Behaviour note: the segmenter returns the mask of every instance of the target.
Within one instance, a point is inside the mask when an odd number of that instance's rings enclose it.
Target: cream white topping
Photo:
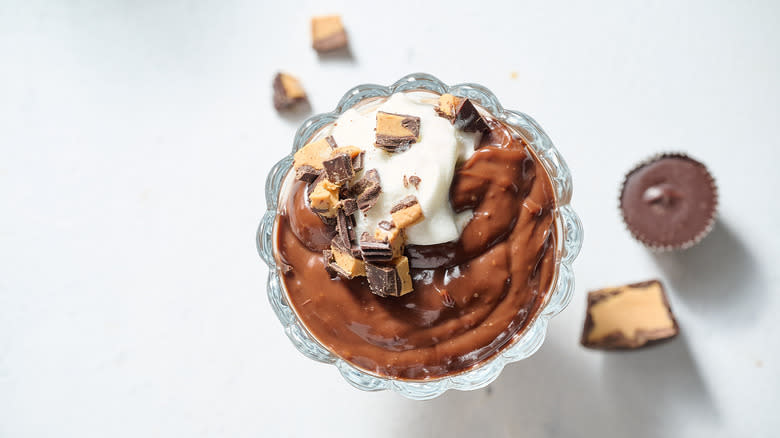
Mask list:
[[[416,195],[426,219],[406,229],[407,244],[430,245],[456,240],[472,215],[471,211],[456,214],[452,209],[449,200],[449,190],[457,163],[465,160],[473,154],[475,142],[479,141],[479,134],[467,133],[455,129],[450,121],[437,115],[434,109],[436,100],[431,93],[396,93],[383,102],[349,110],[342,114],[331,128],[331,134],[339,146],[357,146],[365,150],[365,170],[376,169],[380,178],[382,191],[375,206],[365,213],[359,212],[355,214],[357,236],[364,232],[372,233],[380,221],[389,220],[391,208],[407,195]],[[420,117],[420,139],[406,151],[391,153],[374,146],[377,110]],[[412,184],[404,185],[404,177],[408,180],[412,175],[421,178],[417,188]]]

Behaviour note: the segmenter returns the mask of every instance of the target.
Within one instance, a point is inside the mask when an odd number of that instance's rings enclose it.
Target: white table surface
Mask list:
[[[650,2],[572,3],[512,1],[486,8],[487,2],[392,2],[373,9],[367,2],[161,1],[7,1],[0,4],[0,437],[268,436],[411,437],[445,436],[612,437],[770,437],[780,428],[780,342],[778,165],[780,101],[780,3],[709,1],[655,5]],[[294,130],[306,115],[278,116],[272,108],[270,80],[278,68],[301,77],[316,113],[330,110],[345,90],[364,81],[387,84],[410,72],[427,71],[450,83],[473,81],[491,88],[507,107],[527,112],[540,122],[567,160],[575,179],[574,205],[585,225],[585,245],[576,264],[577,290],[571,305],[552,322],[547,341],[533,358],[510,366],[490,388],[467,393],[451,392],[433,401],[413,402],[391,393],[363,393],[346,384],[334,368],[305,359],[287,340],[265,297],[266,270],[255,251],[254,232],[264,209],[263,183],[270,166],[290,149]],[[685,150],[704,161],[718,179],[721,196],[720,225],[699,247],[680,254],[653,256],[629,238],[615,209],[620,178],[636,161],[663,150]],[[652,349],[620,354],[587,351],[578,345],[587,289],[662,277],[684,334],[675,341]],[[352,57],[318,57],[309,47],[308,18],[322,12],[342,12],[351,38]]]

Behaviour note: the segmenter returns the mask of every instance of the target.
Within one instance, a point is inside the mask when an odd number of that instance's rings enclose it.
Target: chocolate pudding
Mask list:
[[[383,165],[393,155],[421,153],[437,138],[426,109],[422,117],[378,111],[377,120],[390,113],[386,122],[400,128],[386,129],[377,123],[376,144],[344,145],[349,137],[334,129],[334,136],[308,150],[338,151],[351,146],[366,148],[365,160],[357,152],[325,161],[323,166],[296,153],[296,169],[292,170],[280,200],[281,209],[275,227],[276,255],[289,303],[310,333],[329,350],[358,367],[375,375],[414,380],[432,379],[463,372],[504,350],[535,319],[556,279],[556,231],[554,190],[547,172],[523,139],[515,131],[459,98],[451,109],[444,106],[445,95],[440,98],[436,113],[457,132],[457,145],[470,144],[470,150],[451,157],[452,169],[428,174],[425,169],[390,177],[395,167]],[[405,239],[401,247],[392,243],[392,230]],[[442,178],[441,187],[425,188]],[[347,182],[328,186],[327,179]],[[368,235],[376,227],[376,237]],[[388,109],[413,107],[400,105]],[[430,98],[415,103],[426,104]]]

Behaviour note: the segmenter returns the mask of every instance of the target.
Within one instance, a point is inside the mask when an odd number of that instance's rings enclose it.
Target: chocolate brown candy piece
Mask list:
[[[365,270],[369,285],[370,290],[374,293],[380,296],[401,296],[414,290],[409,272],[409,266],[407,257],[401,257],[388,263],[377,264],[375,263],[365,263]]]
[[[588,307],[581,342],[584,347],[595,349],[634,349],[649,344],[672,338],[679,333],[679,327],[673,315],[662,285],[657,279],[645,282],[594,291],[588,294]]]
[[[364,154],[362,150],[359,154],[352,158],[352,162],[353,168],[356,173],[362,171],[364,168]]]
[[[399,152],[408,149],[411,144],[417,142],[419,138],[420,124],[420,118],[415,116],[390,113],[379,111],[376,117],[377,121],[376,128],[376,141],[375,146],[391,152]]]
[[[328,179],[338,185],[342,185],[350,181],[354,177],[355,173],[352,164],[352,160],[348,154],[338,154],[327,160],[323,161],[323,166]]]
[[[321,170],[318,170],[311,166],[306,164],[298,166],[295,170],[295,179],[303,181],[309,183],[311,183],[319,177],[322,172]]]
[[[364,261],[374,263],[391,261],[393,258],[393,250],[388,240],[379,240],[369,234],[370,233],[365,232],[360,237],[359,245],[361,254]]]
[[[385,221],[381,221],[376,229],[374,233],[374,239],[378,241],[387,242],[392,250],[392,258],[397,258],[402,256],[403,252],[405,236],[402,230],[394,226],[391,222]]]
[[[339,200],[339,208],[343,211],[346,216],[352,216],[358,209],[356,199],[352,198],[347,198]]]
[[[274,78],[273,83],[274,92],[273,97],[274,106],[278,111],[286,109],[298,103],[306,100],[306,94],[299,80],[288,74],[279,72]]]
[[[409,195],[403,199],[391,209],[391,216],[396,227],[403,229],[413,225],[424,219],[424,215],[421,207],[415,195]]]
[[[439,106],[435,109],[439,116],[446,118],[454,124],[455,128],[468,132],[485,132],[490,129],[487,123],[473,104],[470,99],[457,97],[450,94],[445,94],[439,97]]]
[[[324,169],[323,165],[323,161],[329,159],[332,152],[336,147],[336,143],[332,136],[328,136],[324,138],[310,142],[294,153],[294,167],[296,170],[296,178],[298,175],[298,169],[304,166],[309,166],[315,170],[320,171]]]
[[[325,52],[347,47],[348,41],[346,33],[339,15],[329,15],[325,16],[318,16],[312,17],[311,23],[312,41],[312,47],[319,52]]]
[[[353,253],[357,257],[359,257],[359,251],[356,246],[356,237],[354,229],[355,224],[353,216],[346,215],[343,210],[339,210],[336,215],[336,231],[337,233],[332,242],[334,244],[346,252]]]
[[[408,182],[414,186],[416,188],[414,189],[419,189],[419,185],[421,181],[421,179],[420,177],[416,175],[413,175],[408,178]]]
[[[323,252],[326,262],[326,267],[334,272],[338,275],[344,278],[351,279],[360,276],[365,276],[366,274],[364,262],[354,257],[349,253],[335,246],[331,246],[331,249]]]
[[[381,187],[378,173],[375,168],[364,173],[363,177],[358,180],[354,184],[349,190],[349,195],[356,198],[357,204],[361,211],[365,212],[376,204],[378,197],[381,192]]]

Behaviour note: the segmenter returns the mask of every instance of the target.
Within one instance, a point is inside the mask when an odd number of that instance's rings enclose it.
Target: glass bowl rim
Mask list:
[[[273,166],[267,178],[265,187],[266,211],[257,230],[256,241],[259,254],[268,267],[267,292],[270,304],[294,346],[304,355],[314,360],[334,365],[348,382],[359,389],[368,391],[391,390],[411,399],[432,399],[450,389],[471,390],[486,386],[499,376],[505,365],[529,357],[540,348],[544,340],[549,320],[563,310],[570,302],[574,289],[573,263],[581,248],[583,236],[581,221],[570,205],[572,193],[572,178],[568,167],[548,136],[533,118],[521,112],[504,109],[494,94],[484,86],[473,83],[463,83],[449,86],[433,76],[425,73],[413,73],[403,77],[391,85],[363,84],[354,87],[345,93],[333,111],[310,116],[299,128],[294,138],[292,151]],[[440,94],[448,93],[474,100],[494,117],[519,131],[547,171],[555,192],[558,235],[557,253],[558,273],[546,302],[537,312],[534,320],[495,355],[460,373],[428,380],[405,380],[375,375],[353,365],[326,349],[305,327],[289,304],[283,287],[274,255],[274,229],[279,197],[285,178],[292,166],[293,154],[326,125],[334,121],[346,110],[369,98],[386,97],[395,92],[428,91]]]

